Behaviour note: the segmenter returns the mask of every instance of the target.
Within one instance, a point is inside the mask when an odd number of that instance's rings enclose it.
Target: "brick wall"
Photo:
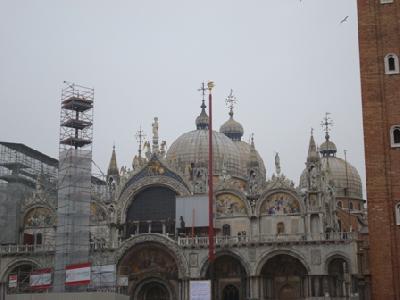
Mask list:
[[[373,299],[400,299],[399,262],[400,251],[399,246],[399,228],[395,224],[394,211],[395,203],[400,200],[399,174],[400,170],[400,151],[390,148],[389,130],[391,125],[400,124],[400,75],[384,75],[384,56],[389,53],[395,53],[400,57],[399,28],[400,1],[396,0],[389,4],[381,4],[379,0],[358,0],[360,61],[361,75],[364,132],[366,161],[369,229],[370,245],[370,269],[372,277],[372,293]]]

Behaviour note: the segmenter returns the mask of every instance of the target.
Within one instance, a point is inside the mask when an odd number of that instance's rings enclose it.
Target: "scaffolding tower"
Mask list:
[[[65,270],[67,265],[86,263],[89,259],[89,231],[91,188],[91,168],[92,154],[94,89],[85,87],[72,83],[65,83],[66,87],[62,90],[61,101],[60,132],[59,151],[58,192],[55,270],[54,287],[55,292],[72,291],[79,291],[83,288],[78,286],[69,287],[65,286],[66,275]]]

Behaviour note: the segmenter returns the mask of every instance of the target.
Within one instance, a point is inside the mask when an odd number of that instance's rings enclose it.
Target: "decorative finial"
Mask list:
[[[136,140],[138,143],[139,144],[138,151],[139,158],[141,158],[142,146],[143,141],[146,136],[144,133],[144,132],[141,127],[140,125],[140,129],[136,132],[135,136]]]
[[[251,145],[254,145],[254,133],[251,133],[250,138]]]
[[[210,93],[215,86],[214,82],[212,81],[208,81],[207,85],[208,87],[208,91],[209,89]]]
[[[233,113],[234,103],[235,105],[238,101],[237,98],[233,95],[233,91],[231,88],[230,93],[225,100],[226,105],[230,108],[229,116],[233,117]]]
[[[311,127],[311,136],[313,136],[314,128]]]
[[[323,121],[321,122],[321,126],[324,128],[325,132],[325,139],[328,141],[330,137],[329,135],[329,131],[332,129],[329,127],[333,126],[333,122],[331,118],[329,117],[330,113],[328,112],[326,112]]]

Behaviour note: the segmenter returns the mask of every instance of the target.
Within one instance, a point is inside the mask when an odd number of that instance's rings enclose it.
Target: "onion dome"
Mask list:
[[[233,111],[232,106],[229,113],[230,117],[220,128],[220,132],[224,134],[232,140],[236,141],[240,141],[242,137],[244,132],[243,127],[241,124],[233,119]]]
[[[195,123],[196,123],[196,127],[199,131],[200,130],[208,129],[209,119],[209,118],[205,110],[206,106],[205,104],[205,100],[203,98],[201,107],[202,109],[200,115],[197,117]]]
[[[320,153],[321,153],[323,157],[330,156],[336,156],[337,148],[335,144],[333,142],[328,139],[325,142],[320,145]]]

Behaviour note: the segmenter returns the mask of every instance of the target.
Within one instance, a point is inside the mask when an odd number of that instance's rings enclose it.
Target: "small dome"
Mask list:
[[[208,130],[196,130],[183,134],[173,142],[167,152],[166,157],[167,162],[181,170],[183,170],[192,164],[204,164],[207,168],[208,160]],[[233,141],[221,133],[213,131],[213,153],[214,175],[221,175],[224,167],[228,175],[242,177],[240,157],[238,149]]]
[[[244,132],[243,127],[240,123],[234,120],[232,114],[231,116],[220,128],[220,132],[224,134],[228,137],[233,140],[240,141],[242,137]]]
[[[196,119],[195,121],[196,127],[199,130],[204,129],[208,129],[209,122],[209,118],[205,110],[206,106],[204,100],[203,101],[201,107],[202,109],[200,114]]]
[[[320,147],[320,153],[324,156],[328,156],[332,155],[334,156],[336,154],[337,150],[336,146],[332,141],[328,140],[327,140],[321,144]]]
[[[329,170],[330,178],[334,181],[336,196],[339,197],[345,197],[345,191],[348,185],[348,196],[352,198],[363,199],[362,190],[362,186],[361,179],[358,172],[356,168],[344,160],[340,158],[330,156],[332,157],[322,157],[321,160],[322,170],[325,171]],[[307,188],[307,169],[305,169],[302,174],[300,178],[300,188]]]

